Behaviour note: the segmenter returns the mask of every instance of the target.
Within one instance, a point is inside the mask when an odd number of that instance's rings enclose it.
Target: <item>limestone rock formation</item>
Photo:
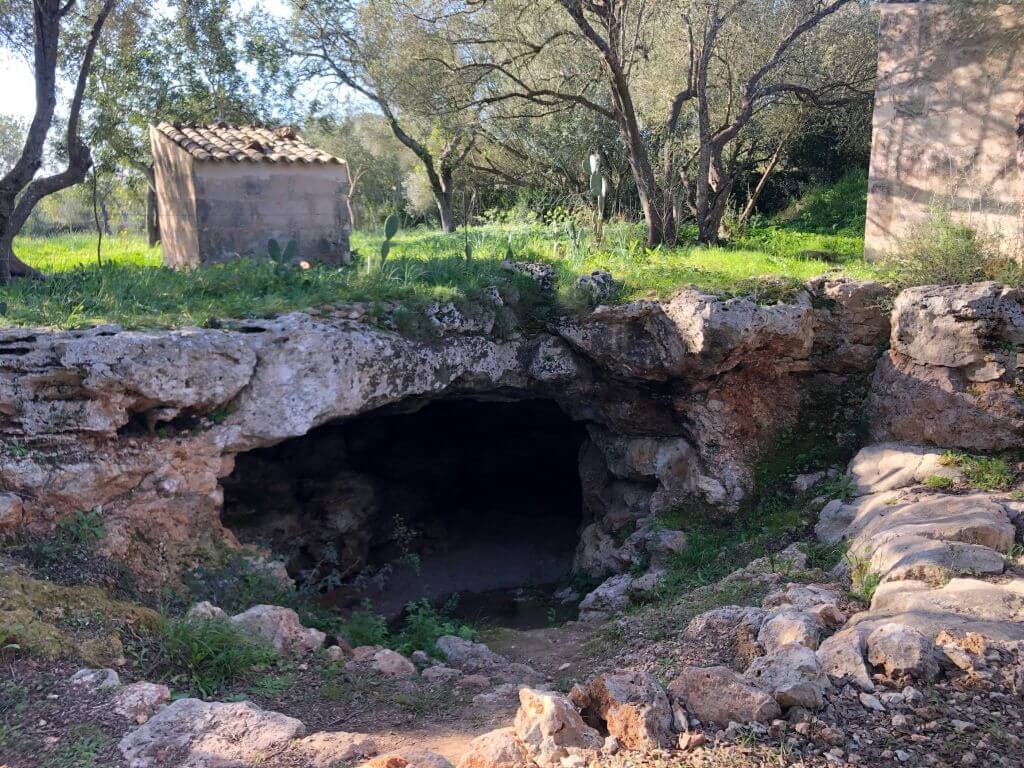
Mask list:
[[[524,746],[518,739],[514,728],[508,727],[491,731],[475,738],[468,744],[465,751],[456,768],[528,768],[533,764]]]
[[[920,632],[904,624],[893,622],[876,627],[866,639],[869,660],[873,665],[883,667],[889,676],[909,676],[926,680],[933,680],[937,675],[939,670],[935,655],[933,642]]]
[[[597,750],[603,746],[603,739],[598,732],[586,724],[570,700],[561,694],[524,688],[519,691],[520,706],[515,719],[515,734],[526,750],[530,758],[541,768],[559,768],[562,759],[581,750]]]
[[[610,736],[614,737],[621,746],[630,749],[652,749],[669,746],[672,740],[673,715],[665,692],[652,675],[641,672],[618,672],[599,676],[584,686],[575,686],[568,696],[589,722],[601,722]]]
[[[954,286],[926,286],[907,289],[897,297],[892,313],[891,351],[880,361],[872,384],[873,436],[877,441],[896,440],[975,450],[1000,450],[1019,445],[1024,433],[1024,402],[1014,392],[1018,350],[1024,341],[1024,292],[991,282]]]
[[[309,653],[323,646],[326,635],[318,629],[303,627],[295,610],[280,606],[258,605],[232,617],[230,621],[270,645],[279,652],[298,654]]]
[[[226,764],[255,765],[272,753],[285,749],[292,741],[305,734],[305,727],[299,720],[276,713],[262,710],[249,702],[223,703],[186,698],[177,700],[156,714],[143,725],[122,738],[119,747],[130,768],[159,768],[171,764],[185,768],[216,768]]]
[[[168,686],[141,681],[124,687],[117,691],[112,701],[114,712],[138,724],[144,723],[171,699],[171,693]]]
[[[759,687],[773,695],[779,706],[785,709],[796,706],[812,710],[820,709],[824,702],[824,693],[830,684],[813,650],[797,643],[792,643],[780,647],[768,655],[755,659],[745,673],[745,677]]]
[[[768,722],[779,716],[781,711],[773,696],[726,667],[719,666],[710,668],[686,667],[670,682],[668,689],[673,698],[685,707],[686,711],[702,721],[712,722],[724,727],[733,721],[742,723],[757,722]]]
[[[102,509],[105,533],[100,552],[120,559],[151,581],[174,581],[182,567],[237,541],[221,520],[224,477],[230,474],[238,455],[308,434],[313,429],[390,406],[417,407],[433,399],[473,395],[549,399],[587,428],[590,438],[579,468],[587,477],[584,505],[589,524],[577,558],[577,567],[602,578],[626,571],[632,563],[668,555],[686,543],[650,532],[651,515],[684,503],[732,515],[753,488],[753,463],[768,436],[794,422],[803,390],[835,385],[839,375],[871,368],[868,354],[886,334],[886,313],[873,305],[880,289],[874,284],[828,280],[812,282],[792,303],[767,306],[685,290],[669,299],[601,308],[541,333],[517,324],[509,297],[494,296],[494,307],[512,312],[512,327],[501,334],[487,317],[464,317],[439,304],[433,311],[437,338],[428,343],[371,324],[365,312],[305,313],[226,323],[224,328],[141,332],[106,326],[80,331],[0,330],[0,430],[28,448],[0,459],[0,530],[47,531],[58,518],[80,509]],[[364,564],[377,500],[353,475],[347,492],[339,495],[324,530],[351,549],[340,553],[339,573],[352,574]],[[305,543],[316,560],[325,557],[328,533],[309,534]],[[622,543],[618,533],[632,526],[637,531]]]

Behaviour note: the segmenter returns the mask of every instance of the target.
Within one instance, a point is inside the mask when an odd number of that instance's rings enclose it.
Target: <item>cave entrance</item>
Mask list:
[[[441,603],[459,594],[462,613],[516,625],[517,601],[535,611],[537,592],[569,575],[582,521],[582,501],[577,457],[587,431],[549,400],[514,401],[448,400],[431,403],[413,412],[381,411],[319,428],[302,437],[237,456],[235,471],[225,481],[224,523],[244,542],[270,547],[285,560],[291,575],[343,610],[370,600],[375,611],[394,618],[407,603],[424,598]]]

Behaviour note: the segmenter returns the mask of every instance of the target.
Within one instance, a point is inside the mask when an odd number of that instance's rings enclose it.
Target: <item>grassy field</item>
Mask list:
[[[437,298],[471,302],[489,286],[515,286],[538,317],[579,310],[582,305],[573,288],[577,276],[599,269],[609,270],[623,285],[618,300],[667,295],[687,284],[725,295],[750,294],[761,301],[774,301],[810,277],[830,272],[862,277],[876,274],[862,259],[863,240],[854,223],[828,226],[804,207],[793,212],[789,220],[754,227],[722,248],[688,244],[651,250],[642,246],[643,227],[624,223],[608,225],[603,242],[597,243],[589,233],[575,235],[566,226],[528,225],[492,225],[469,228],[473,260],[465,260],[463,232],[449,236],[434,230],[416,229],[400,232],[382,269],[376,263],[381,234],[360,232],[352,236],[357,258],[353,267],[296,269],[262,259],[207,266],[184,274],[163,268],[159,248],[151,249],[138,237],[105,238],[102,267],[97,264],[95,236],[75,235],[15,240],[16,253],[49,276],[44,282],[19,281],[0,289],[0,326],[41,326],[74,327],[111,322],[134,328],[176,327],[207,324],[218,319],[256,317],[350,301],[401,302],[413,309]],[[532,282],[501,269],[500,262],[510,249],[516,259],[541,261],[554,267],[558,279],[556,296],[540,296]],[[845,204],[856,212],[859,201]]]

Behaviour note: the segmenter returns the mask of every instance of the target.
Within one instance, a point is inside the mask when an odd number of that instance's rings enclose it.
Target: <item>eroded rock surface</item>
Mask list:
[[[100,548],[156,582],[175,578],[181,567],[236,541],[221,523],[222,479],[232,471],[235,455],[304,435],[319,426],[396,404],[413,405],[433,399],[478,394],[551,399],[588,429],[591,449],[580,465],[586,480],[585,512],[592,524],[577,554],[577,568],[602,577],[626,571],[636,559],[667,556],[686,543],[653,534],[643,521],[682,502],[729,514],[737,510],[753,486],[752,466],[764,437],[796,420],[801,393],[815,376],[826,375],[834,385],[836,374],[869,370],[867,353],[887,333],[885,312],[874,306],[877,284],[816,280],[793,303],[762,307],[742,298],[725,300],[686,289],[665,302],[645,301],[598,309],[583,318],[562,322],[551,332],[527,334],[516,324],[509,297],[494,296],[494,306],[513,313],[511,331],[497,334],[493,307],[472,318],[454,306],[437,306],[432,314],[438,337],[428,344],[372,325],[347,311],[228,323],[225,328],[143,332],[107,326],[82,331],[0,330],[0,431],[25,448],[0,460],[0,528],[44,531],[73,510],[102,508],[106,534]],[[368,547],[359,534],[370,516],[352,513],[344,538]],[[617,533],[628,525],[638,532],[623,543]]]
[[[897,297],[892,314],[891,350],[880,361],[872,386],[873,436],[877,441],[896,440],[975,450],[1001,450],[1019,445],[1024,434],[1024,403],[1015,391],[1018,350],[1024,342],[1024,292],[992,282],[955,286],[926,286],[907,289]]]

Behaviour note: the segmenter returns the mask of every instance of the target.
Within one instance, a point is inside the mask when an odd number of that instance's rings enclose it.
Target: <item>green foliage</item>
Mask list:
[[[283,265],[287,265],[292,263],[297,259],[298,253],[298,243],[293,239],[289,240],[283,251],[276,239],[272,238],[268,242],[268,256],[271,261]]]
[[[845,233],[856,236],[862,236],[864,231],[868,180],[866,171],[858,169],[848,173],[833,185],[811,188],[779,216],[780,222],[794,230],[824,234],[829,233]]]
[[[846,555],[848,548],[848,542],[842,540],[833,544],[828,544],[814,540],[800,545],[801,550],[807,555],[807,563],[809,568],[822,570],[827,572],[832,570]]]
[[[364,602],[361,608],[352,612],[339,631],[353,646],[368,645],[380,645],[392,648],[406,654],[419,650],[433,654],[437,639],[446,635],[454,635],[472,640],[474,636],[473,628],[445,616],[452,606],[439,609],[426,598],[406,605],[400,629],[392,634],[385,619],[374,612],[369,601]]]
[[[997,456],[984,456],[974,455],[958,452],[948,452],[942,457],[941,464],[960,469],[967,483],[972,487],[985,491],[994,491],[1006,489],[1014,482],[1015,474],[1005,459]]]
[[[881,582],[881,574],[874,572],[869,572],[853,583],[852,590],[854,595],[865,603],[870,605],[877,589]]]
[[[60,519],[57,524],[57,541],[67,548],[82,547],[90,549],[103,538],[105,532],[101,509],[98,507],[88,512],[77,511],[71,515]]]
[[[380,247],[380,264],[382,267],[390,253],[393,239],[398,231],[400,222],[398,215],[393,213],[388,216],[384,224],[384,239]]]
[[[857,381],[831,392],[818,392],[799,409],[799,420],[792,428],[782,431],[762,452],[762,458],[755,466],[755,501],[742,517],[731,521],[702,519],[685,511],[660,517],[660,524],[687,531],[688,548],[672,557],[662,587],[662,597],[674,598],[690,589],[710,584],[759,556],[767,555],[772,562],[775,550],[783,549],[797,534],[810,529],[817,518],[818,507],[810,503],[814,497],[849,498],[852,492],[851,482],[843,475],[826,479],[804,494],[796,494],[792,488],[795,475],[845,464],[859,443],[858,436],[863,430],[861,409],[855,406],[862,402],[866,381]],[[822,564],[837,557],[835,552],[819,551],[812,559]],[[773,568],[788,573],[793,564],[773,561]]]
[[[394,648],[401,652],[407,654],[420,650],[430,653],[434,652],[437,639],[447,635],[455,635],[471,641],[474,637],[474,632],[469,626],[444,617],[426,598],[406,605],[403,627],[395,639]]]
[[[890,266],[894,279],[905,285],[947,285],[992,280],[1018,285],[1024,282],[1024,273],[1014,261],[999,251],[996,242],[991,238],[983,236],[971,227],[955,221],[948,210],[936,207],[928,218],[916,226],[900,241],[898,254]]]
[[[156,656],[166,676],[179,687],[186,687],[197,691],[204,697],[212,696],[226,685],[242,678],[256,669],[264,667],[274,661],[276,654],[271,647],[255,641],[241,629],[225,620],[191,621],[175,619],[163,621],[156,636]]]
[[[106,747],[110,740],[98,727],[92,724],[87,724],[74,727],[68,735],[54,751],[47,755],[41,768],[94,768],[100,765],[97,761],[101,752]]]
[[[372,607],[369,601],[365,601],[360,609],[353,611],[348,618],[340,628],[340,633],[347,638],[350,644],[355,647],[366,645],[389,645],[389,632],[386,620],[380,615],[373,612]]]
[[[276,675],[267,675],[258,679],[250,686],[250,690],[253,694],[268,698],[273,698],[293,688],[297,681],[296,675],[292,673],[285,673]]]
[[[938,475],[931,475],[924,479],[923,485],[928,488],[940,490],[946,490],[950,489],[954,486],[954,482],[952,478]]]
[[[335,632],[341,623],[339,618],[327,608],[321,605],[314,595],[298,592],[287,587],[271,572],[243,554],[236,552],[228,552],[217,562],[200,565],[183,575],[183,581],[189,594],[185,603],[207,600],[231,614],[238,613],[258,604],[266,604],[286,606],[296,611],[304,625],[318,628],[326,632]]]

